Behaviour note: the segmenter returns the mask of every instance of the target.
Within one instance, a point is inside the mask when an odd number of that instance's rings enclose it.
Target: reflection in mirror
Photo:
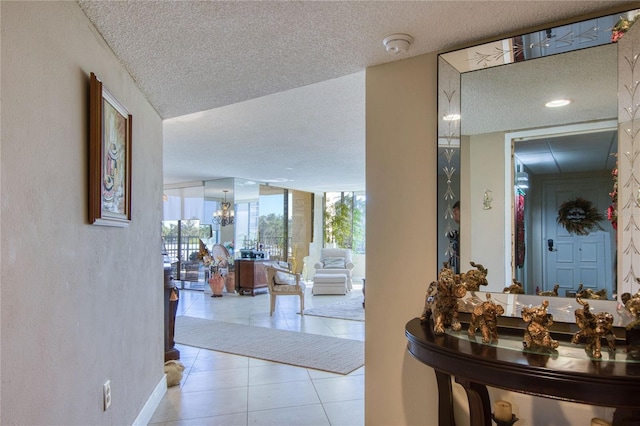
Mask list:
[[[235,228],[235,239],[236,257],[239,257],[241,249],[252,249],[256,247],[245,246],[251,241],[257,240],[258,226],[256,218],[259,202],[259,192],[260,184],[254,181],[239,178],[235,178],[235,207],[236,211]]]
[[[616,167],[618,106],[617,101],[618,44],[611,44],[611,29],[621,16],[616,14],[441,55],[439,61],[439,107],[438,249],[440,266],[455,253],[455,246],[447,236],[459,230],[461,271],[470,270],[469,261],[483,264],[489,271],[487,291],[500,292],[515,280],[522,283],[528,294],[552,290],[559,283],[559,296],[573,296],[580,284],[594,291],[603,290],[611,300],[616,292],[616,234],[606,215],[613,189],[612,170]],[[586,236],[569,231],[564,221],[557,222],[563,207],[574,207],[575,199],[585,199],[602,218]],[[544,103],[562,96],[572,102],[563,108],[545,108]],[[460,226],[453,219],[453,204],[460,201]],[[583,217],[575,217],[579,223],[588,224]],[[487,195],[492,202],[487,206]]]
[[[289,217],[288,213],[289,199],[289,195],[288,190],[268,185],[260,185],[260,189],[258,237],[257,242],[260,250],[264,250],[268,255],[270,259],[281,261],[287,261],[287,256],[289,244]]]
[[[227,247],[233,246],[236,216],[234,211],[234,223],[222,225],[214,220],[215,212],[222,210],[222,204],[225,200],[230,203],[230,209],[234,209],[234,201],[235,195],[233,178],[224,178],[215,180],[205,181],[204,192],[204,216],[212,227],[213,232],[212,237],[209,242],[211,246],[216,243],[225,245]]]
[[[611,298],[615,291],[615,262],[616,250],[615,231],[605,214],[612,201],[610,194],[613,190],[612,172],[615,168],[618,141],[616,121],[598,122],[603,128],[598,130],[592,122],[588,132],[584,125],[575,126],[585,133],[573,133],[520,139],[514,142],[515,197],[514,236],[514,278],[523,284],[526,293],[531,294],[554,290],[557,283],[559,295],[573,297],[577,292],[590,291]],[[600,215],[597,222],[591,223],[578,212],[575,219],[569,209],[579,198],[589,203]],[[558,220],[560,211],[566,212],[567,221]],[[579,152],[575,152],[576,146],[581,148]],[[591,225],[590,229],[582,224]],[[557,130],[569,130],[565,127]]]

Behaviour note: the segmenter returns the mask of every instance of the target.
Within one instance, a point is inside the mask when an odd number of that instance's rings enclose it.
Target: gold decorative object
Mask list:
[[[537,307],[533,307],[529,308],[525,307],[522,310],[522,318],[527,324],[524,334],[523,344],[524,348],[534,348],[539,347],[551,349],[556,349],[559,345],[558,341],[551,338],[548,328],[553,322],[552,315],[547,313],[547,308],[549,304],[548,300],[543,300],[542,304]]]
[[[477,269],[473,270],[474,269],[470,270],[465,273],[460,274],[460,280],[465,287],[466,287],[467,291],[478,291],[480,288],[480,286],[487,286],[488,284],[486,277],[489,271],[481,265],[474,262],[470,262],[470,265]]]
[[[486,297],[487,300],[473,309],[471,317],[471,321],[469,326],[468,333],[471,336],[475,335],[475,330],[480,329],[481,331],[483,344],[484,343],[498,342],[497,325],[497,318],[504,313],[504,309],[501,305],[497,305],[491,298],[491,294],[487,292]]]
[[[595,291],[591,289],[587,288],[588,289],[580,289],[576,293],[577,296],[583,299],[602,300],[608,300],[606,289],[602,289]]]
[[[451,327],[452,330],[459,331],[462,327],[458,317],[458,299],[464,297],[467,290],[464,284],[460,283],[460,274],[455,274],[446,261],[438,276],[438,281],[430,284],[426,299],[421,321],[426,321],[431,317],[433,321],[433,330],[436,335],[444,335],[446,327]]]
[[[627,328],[628,330],[640,324],[640,289],[636,294],[632,295],[629,293],[623,293],[621,296],[621,300],[625,308],[636,320],[628,325]]]
[[[437,281],[432,281],[429,286],[425,298],[425,303],[423,311],[419,321],[424,322],[429,320],[434,309],[435,305],[435,297],[437,293]]]
[[[605,338],[611,350],[615,351],[615,336],[612,331],[613,323],[613,315],[607,312],[601,312],[594,314],[590,311],[590,306],[588,302],[583,301],[580,297],[576,297],[576,301],[584,307],[575,310],[576,323],[581,330],[576,332],[571,339],[571,343],[575,344],[579,344],[582,340],[586,340],[586,350],[591,351],[594,358],[601,358],[601,338]]]
[[[555,284],[553,290],[549,291],[541,291],[537,293],[538,296],[555,297],[559,296],[558,295],[559,284]]]
[[[513,284],[508,287],[504,287],[503,293],[516,294],[525,294],[524,289],[522,283],[521,283],[515,279],[513,279]]]

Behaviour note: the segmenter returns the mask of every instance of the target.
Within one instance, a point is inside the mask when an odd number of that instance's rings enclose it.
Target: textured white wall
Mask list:
[[[74,1],[48,2],[2,2],[1,92],[2,96],[1,231],[1,417],[2,424],[132,424],[163,375],[163,283],[160,234],[162,189],[162,124],[159,117]],[[90,72],[94,72],[133,115],[132,225],[125,229],[89,225],[87,220],[88,84]],[[102,409],[102,384],[110,378],[113,404],[105,413]]]

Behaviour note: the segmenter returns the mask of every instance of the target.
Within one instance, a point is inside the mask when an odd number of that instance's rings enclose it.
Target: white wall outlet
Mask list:
[[[103,410],[106,410],[105,411],[110,407],[111,403],[111,389],[110,380],[107,380],[103,385]]]

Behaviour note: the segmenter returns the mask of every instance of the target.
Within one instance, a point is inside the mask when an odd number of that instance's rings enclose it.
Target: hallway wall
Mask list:
[[[162,121],[75,2],[60,1],[52,2],[1,2],[1,96],[2,101],[1,222],[1,389],[1,424],[14,424],[132,424],[163,376],[164,349],[163,332],[163,279],[160,236],[162,188]],[[128,229],[88,225],[88,93],[90,72],[94,72],[133,115],[132,221]],[[104,381],[111,380],[112,406],[105,412],[102,407],[102,389]]]

